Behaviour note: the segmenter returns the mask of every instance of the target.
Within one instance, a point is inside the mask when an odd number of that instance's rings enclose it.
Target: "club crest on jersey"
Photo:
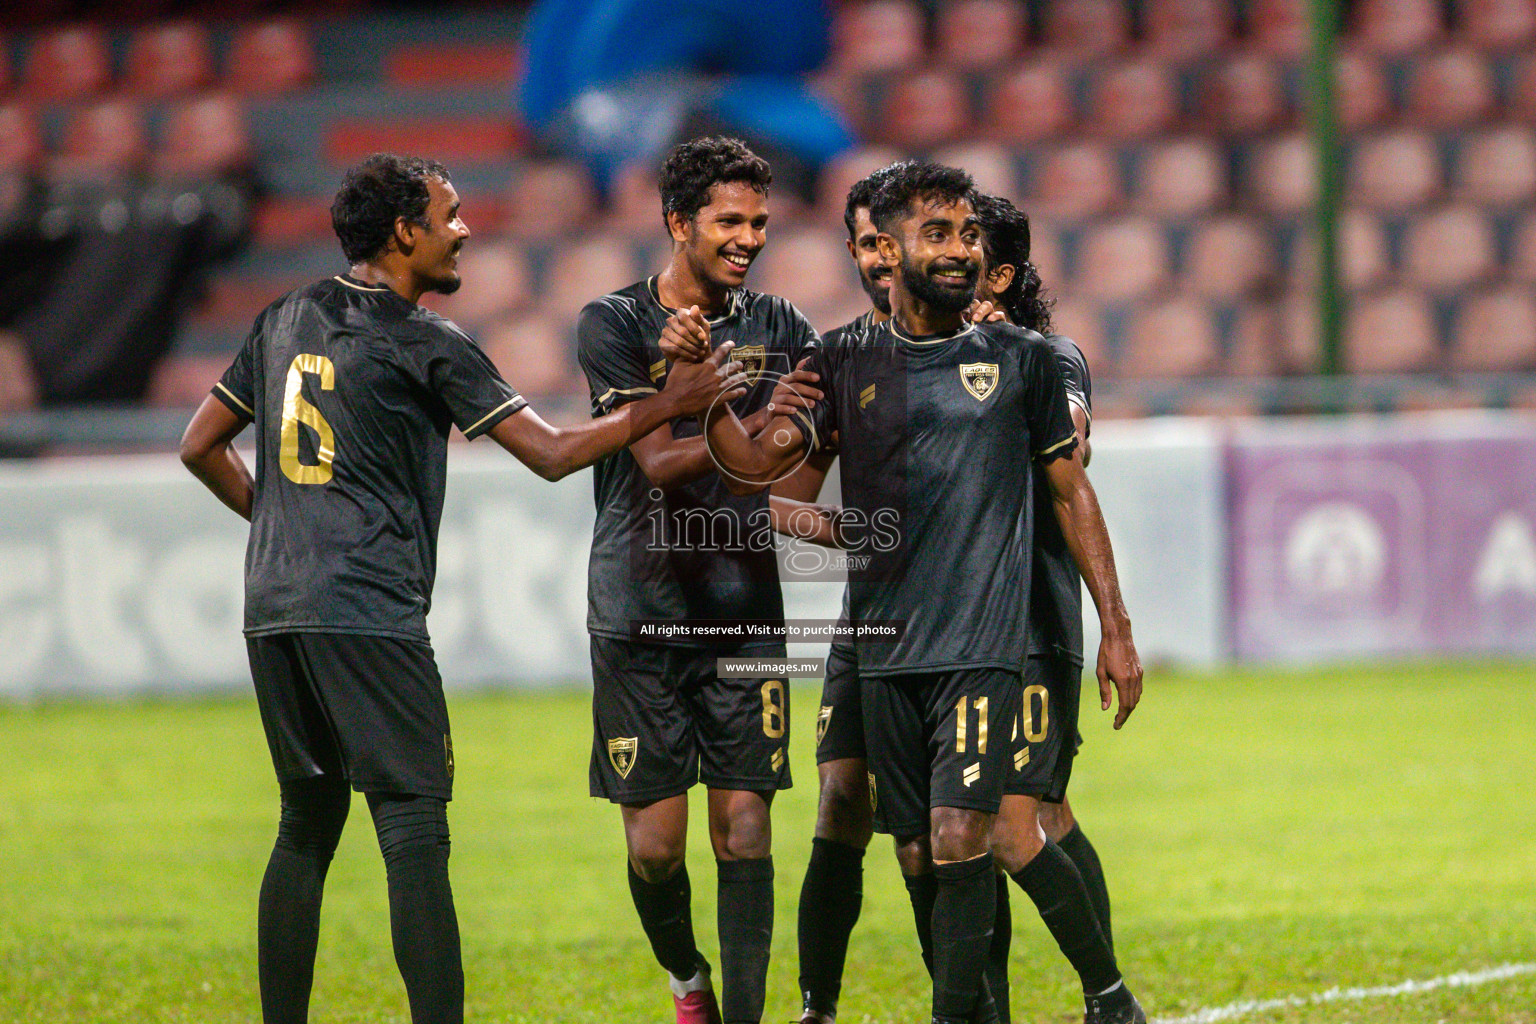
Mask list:
[[[755,345],[745,346],[739,345],[731,350],[730,359],[743,363],[745,377],[749,385],[756,384],[762,375],[766,360],[766,347],[762,345]]]
[[[999,365],[992,363],[960,364],[959,371],[963,385],[968,392],[979,401],[985,401],[993,392],[997,386],[999,375]]]
[[[823,705],[819,710],[817,719],[816,730],[816,745],[819,746],[823,739],[829,726],[831,717],[833,713],[833,706]]]
[[[638,745],[638,737],[620,737],[608,740],[608,752],[611,764],[622,779],[626,779],[634,764],[637,755]]]

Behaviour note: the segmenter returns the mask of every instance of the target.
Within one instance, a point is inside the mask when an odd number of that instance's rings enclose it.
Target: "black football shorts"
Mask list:
[[[291,781],[325,775],[347,779],[358,791],[400,793],[451,799],[454,764],[448,716],[441,680],[430,644],[389,637],[333,633],[288,633],[247,638],[247,649],[261,717],[278,780]]]
[[[929,833],[931,807],[954,807],[997,813],[1009,774],[1013,772],[1012,727],[1019,714],[1021,685],[1018,672],[995,668],[976,668],[861,679],[861,686],[871,792],[876,830],[904,838]]]
[[[590,794],[619,804],[643,803],[678,795],[700,782],[711,788],[765,792],[790,788],[788,679],[780,678],[718,678],[716,661],[721,656],[785,658],[784,644],[730,650],[651,644],[592,635],[593,697],[593,743],[589,768]]]
[[[818,764],[845,759],[864,759],[866,755],[860,686],[855,648],[851,642],[833,642],[829,651],[817,720],[816,760]]]
[[[1078,725],[1083,668],[1059,653],[1029,655],[1023,675],[1023,691],[1019,715],[1013,728],[1013,771],[1005,788],[1007,794],[1034,796],[1046,802],[1061,803],[1065,797],[1077,749],[1081,742]]]

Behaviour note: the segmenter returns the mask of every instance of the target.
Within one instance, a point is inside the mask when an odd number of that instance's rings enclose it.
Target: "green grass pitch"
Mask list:
[[[1142,707],[1118,735],[1094,706],[1085,710],[1087,742],[1073,781],[1074,802],[1107,867],[1122,967],[1154,1017],[1177,1018],[1210,1007],[1536,962],[1536,673],[1530,665],[1477,664],[1189,675],[1153,672]],[[51,1024],[257,1021],[253,924],[258,883],[275,830],[277,799],[253,701],[235,698],[181,703],[74,704],[0,708],[0,749],[7,750],[0,821],[0,1020]],[[590,723],[585,695],[577,693],[460,695],[451,699],[458,770],[452,870],[463,940],[471,1022],[666,1022],[671,1005],[629,904],[617,811],[585,796]],[[383,870],[360,798],[329,879],[312,1015],[315,1022],[405,1021],[408,1013],[390,951]],[[888,843],[878,836],[867,860],[865,910],[852,942],[842,1018],[846,1023],[926,1021],[927,988]],[[813,719],[818,682],[793,687],[793,763],[798,785],[775,803],[778,916],[766,1021],[787,1021],[797,1009],[794,920],[814,807]],[[1536,1024],[1536,974],[1476,986],[1245,1013],[1241,1021]],[[1072,977],[1023,895],[1014,889],[1013,1016],[1022,1023],[1082,1019]],[[714,884],[701,815],[695,815],[690,855],[699,935],[713,958]]]

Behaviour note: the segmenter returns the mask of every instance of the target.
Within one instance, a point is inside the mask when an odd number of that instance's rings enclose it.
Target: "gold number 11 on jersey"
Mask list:
[[[303,398],[302,389],[305,374],[318,375],[320,389],[328,391],[334,390],[334,364],[326,357],[301,353],[293,361],[287,373],[284,397],[280,439],[280,465],[284,475],[296,484],[326,484],[333,477],[334,435],[331,427],[316,407]],[[316,451],[318,463],[310,465],[299,460],[299,423],[309,426],[319,436]]]
[[[983,696],[975,699],[974,706],[977,718],[976,741],[976,754],[984,755],[987,751],[989,697]],[[961,696],[956,704],[956,753],[965,753],[967,746],[968,697]]]

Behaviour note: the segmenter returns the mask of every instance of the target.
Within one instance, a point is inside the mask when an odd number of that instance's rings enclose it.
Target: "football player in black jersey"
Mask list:
[[[692,415],[717,399],[742,395],[741,365],[720,359],[670,375],[666,390],[578,428],[554,429],[533,412],[469,337],[450,322],[416,304],[425,292],[457,289],[456,255],[469,236],[447,170],[430,161],[379,154],[349,172],[332,206],[333,223],[351,270],[284,295],[261,313],[238,356],[190,421],[180,449],[184,464],[228,506],[252,522],[246,562],[245,635],[260,712],[281,791],[281,820],[258,900],[258,969],[265,1024],[299,1024],[307,1019],[324,881],[350,807],[350,788],[365,793],[386,864],[394,948],[415,1024],[458,1024],[463,1018],[463,981],[458,931],[447,868],[453,753],[445,701],[427,630],[451,425],[472,438],[488,434],[542,476],[552,480],[616,451],[676,417]],[[254,477],[232,444],[235,438],[254,421],[257,457]]]
[[[824,348],[810,361],[828,398],[812,412],[777,417],[754,437],[720,409],[711,412],[710,442],[728,469],[750,479],[771,479],[836,430],[841,439],[845,504],[839,527],[844,544],[870,552],[870,570],[850,575],[852,622],[905,620],[906,630],[894,643],[859,642],[857,652],[877,813],[902,844],[903,873],[936,875],[932,912],[935,1022],[995,1019],[982,978],[995,904],[989,836],[1013,754],[1011,743],[988,742],[989,722],[1007,734],[1019,712],[1018,670],[1028,650],[1025,621],[1032,541],[1032,478],[1021,445],[1044,467],[1054,509],[1099,610],[1105,633],[1098,666],[1105,709],[1119,693],[1118,728],[1139,700],[1141,675],[1098,506],[1074,452],[1076,440],[1056,361],[1040,336],[1007,325],[967,323],[982,255],[974,192],[968,176],[954,169],[919,164],[883,186],[872,207],[883,262],[893,269],[891,322],[837,349]],[[1131,1021],[1141,1017],[1088,910],[1086,918],[1101,955],[1080,962],[1089,1020]],[[884,549],[872,524],[889,512],[899,520],[900,544]],[[1038,903],[1057,894],[1037,892],[1039,879],[1015,877]],[[929,737],[954,736],[930,748]]]
[[[621,806],[632,898],[658,963],[668,972],[679,1024],[757,1024],[763,1011],[773,914],[770,808],[775,791],[789,786],[787,678],[718,678],[715,664],[721,656],[784,657],[784,639],[718,642],[640,632],[644,623],[782,622],[784,612],[766,494],[761,487],[718,473],[697,420],[664,426],[595,467],[596,520],[589,575],[589,618],[594,684],[590,792]],[[789,372],[817,343],[812,327],[788,301],[743,288],[748,269],[766,242],[770,167],[737,139],[705,138],[680,145],[668,156],[660,176],[663,219],[671,239],[672,258],[658,274],[589,303],[578,320],[578,351],[597,417],[652,393],[678,368],[670,366],[660,347],[663,337],[700,331],[735,341],[732,357],[748,365],[749,391],[729,404],[735,414],[761,424],[776,378]],[[722,994],[717,1008],[707,965],[693,938],[690,882],[685,862],[689,788],[706,786],[709,832],[717,865]]]

